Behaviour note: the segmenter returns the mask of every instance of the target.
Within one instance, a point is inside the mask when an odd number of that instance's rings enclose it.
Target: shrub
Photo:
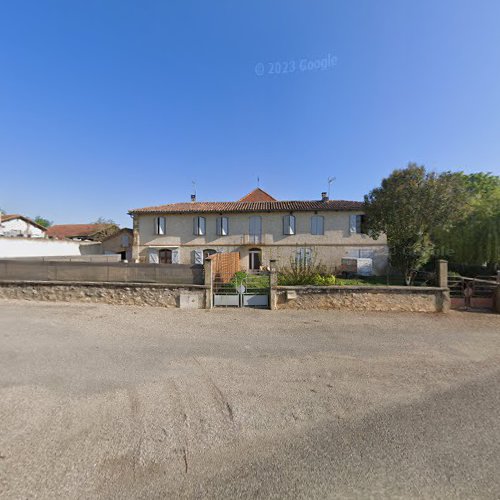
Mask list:
[[[289,265],[278,270],[278,285],[285,286],[309,285],[320,286],[330,286],[336,284],[336,278],[327,266],[315,262],[314,258],[308,259],[292,259],[289,264]]]

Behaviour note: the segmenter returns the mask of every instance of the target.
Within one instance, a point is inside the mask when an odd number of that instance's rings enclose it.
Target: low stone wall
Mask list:
[[[449,289],[445,288],[425,287],[401,287],[397,286],[389,287],[345,286],[318,287],[313,286],[277,286],[273,298],[273,308],[280,309],[328,309],[362,311],[390,311],[413,312],[447,312],[450,307]]]
[[[55,282],[17,281],[0,281],[0,298],[49,301],[100,303],[122,305],[151,306],[173,308],[177,307],[198,309],[205,307],[205,285],[179,285],[157,284],[125,283]]]

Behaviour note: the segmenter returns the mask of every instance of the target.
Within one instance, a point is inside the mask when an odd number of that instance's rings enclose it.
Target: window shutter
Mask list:
[[[194,250],[193,252],[194,264],[203,264],[203,251],[201,250]]]
[[[294,235],[296,232],[296,217],[292,215],[290,217],[290,234]]]
[[[308,265],[311,263],[312,257],[312,249],[310,248],[305,248],[304,251],[304,260],[307,265]]]
[[[228,230],[228,219],[227,217],[223,217],[222,220],[222,235],[224,236],[228,235],[229,231]]]
[[[158,249],[154,249],[150,248],[148,251],[148,262],[151,264],[159,264],[159,256]]]
[[[216,219],[216,234],[220,236],[221,234],[222,236],[222,217],[221,219],[220,217]]]
[[[205,235],[206,233],[206,219],[203,217],[199,217],[199,234],[201,235]]]
[[[356,234],[356,230],[357,216],[355,215],[350,215],[349,230],[351,234]]]
[[[159,217],[160,226],[160,233],[158,234],[165,235],[166,233],[166,218],[164,217]]]
[[[179,264],[180,260],[180,255],[179,248],[176,248],[172,249],[172,263],[175,264]]]

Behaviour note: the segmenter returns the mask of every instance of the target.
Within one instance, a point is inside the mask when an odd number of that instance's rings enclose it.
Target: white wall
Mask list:
[[[38,227],[28,223],[19,217],[18,219],[13,219],[6,221],[2,221],[0,225],[0,234],[5,234],[11,231],[15,231],[20,233],[23,235],[40,238],[45,236],[45,232]]]
[[[76,241],[64,240],[55,240],[42,238],[6,237],[0,237],[0,258],[20,257],[65,256],[75,256],[82,255],[80,247],[81,243]]]

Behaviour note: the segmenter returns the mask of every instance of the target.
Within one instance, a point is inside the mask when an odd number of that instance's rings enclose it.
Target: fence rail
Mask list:
[[[34,261],[0,260],[0,280],[51,281],[100,282],[124,282],[147,283],[184,284],[204,284],[203,266],[199,265],[165,264],[134,264],[102,262],[66,262],[54,261],[48,262]]]

